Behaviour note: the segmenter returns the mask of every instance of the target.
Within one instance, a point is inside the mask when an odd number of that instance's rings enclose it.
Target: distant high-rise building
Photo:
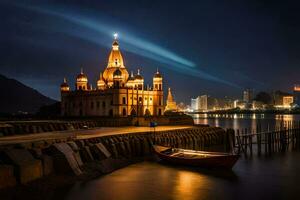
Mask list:
[[[217,101],[216,99],[211,97],[207,95],[203,95],[197,98],[199,98],[199,109],[203,111],[206,111],[215,109],[217,106]]]
[[[243,92],[243,101],[247,102],[245,103],[250,103],[253,99],[253,90],[251,89],[245,89]]]
[[[291,108],[291,107],[294,102],[294,96],[288,93],[279,91],[277,91],[273,93],[273,98],[274,106],[280,109],[281,108]]]
[[[199,100],[198,102],[198,97],[194,99],[192,97],[191,102],[191,110],[194,111],[198,111],[199,109],[199,102],[198,104]]]

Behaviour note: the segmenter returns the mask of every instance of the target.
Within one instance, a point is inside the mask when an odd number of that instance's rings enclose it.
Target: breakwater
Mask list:
[[[14,121],[4,121],[0,122],[0,137],[5,136],[25,134],[30,134],[48,132],[60,131],[73,130],[77,130],[89,128],[106,127],[111,127],[134,126],[149,126],[150,122],[156,122],[158,126],[165,125],[194,125],[193,119],[189,116],[185,115],[176,115],[174,116],[145,117],[130,117],[108,118],[104,117],[102,118],[80,119],[71,119],[49,120],[42,120]]]
[[[80,180],[84,180],[88,177],[93,177],[112,172],[117,169],[146,158],[152,157],[153,154],[152,143],[168,146],[185,148],[190,149],[203,150],[230,151],[232,132],[213,127],[195,127],[177,130],[168,130],[164,131],[123,134],[82,139],[70,138],[65,138],[45,140],[0,146],[0,188],[4,188],[19,185],[29,184],[55,176],[69,176],[73,181]],[[47,181],[42,182],[47,185]]]

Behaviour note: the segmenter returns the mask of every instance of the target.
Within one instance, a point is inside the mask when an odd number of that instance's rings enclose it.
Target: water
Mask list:
[[[277,153],[270,156],[266,156],[247,158],[242,158],[237,162],[232,171],[207,170],[184,167],[175,167],[161,163],[149,162],[138,163],[116,171],[110,174],[85,183],[77,183],[71,189],[64,192],[63,198],[71,200],[87,199],[96,200],[146,200],[151,199],[155,200],[170,199],[180,200],[241,199],[300,199],[299,183],[300,179],[300,152],[288,152],[284,153]],[[300,119],[298,115],[287,115],[285,116],[269,115],[267,116],[255,116],[255,118],[247,116],[239,117],[240,116],[221,117],[213,118],[212,116],[205,118],[197,118],[198,122],[220,126],[224,128],[233,128],[237,129],[255,127],[257,123],[262,123],[263,127],[269,125],[275,126],[278,121],[285,120],[287,121]]]
[[[193,115],[192,115],[196,124],[207,124],[211,126],[215,126],[225,128],[241,129],[246,128],[249,130],[256,130],[257,125],[261,125],[261,129],[263,130],[267,130],[269,126],[270,131],[271,130],[275,128],[280,126],[282,122],[286,124],[289,123],[295,123],[296,121],[300,121],[300,115],[296,115],[288,114],[284,115],[280,114],[276,115],[277,114],[195,114]]]
[[[159,163],[147,162],[137,164],[121,169],[110,174],[92,181],[85,183],[77,183],[67,194],[65,199],[72,200],[86,199],[95,200],[150,200],[175,199],[173,200],[228,199],[298,199],[300,174],[300,153],[288,153],[285,155],[277,155],[273,157],[265,158],[254,158],[250,160],[240,159],[231,172],[199,170],[192,168],[182,168],[164,165]]]

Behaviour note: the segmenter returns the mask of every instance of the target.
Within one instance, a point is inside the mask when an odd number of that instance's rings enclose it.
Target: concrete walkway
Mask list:
[[[30,134],[22,135],[6,136],[0,137],[0,145],[5,145],[30,142],[45,140],[50,139],[58,139],[69,138],[71,137],[75,139],[85,139],[102,136],[114,135],[130,133],[141,133],[146,132],[153,131],[153,128],[147,127],[136,127],[132,126],[130,127],[104,127],[92,129],[84,130],[75,130],[63,131],[49,132]],[[155,131],[161,131],[181,129],[191,128],[193,126],[159,126],[155,128]]]

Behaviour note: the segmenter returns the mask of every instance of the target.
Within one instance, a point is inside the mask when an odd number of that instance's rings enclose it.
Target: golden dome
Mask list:
[[[134,78],[137,80],[143,80],[144,79],[143,76],[140,75],[140,70],[138,68],[138,71],[137,76],[136,74]]]
[[[154,76],[154,78],[162,78],[162,76],[158,70],[157,71]]]
[[[61,91],[69,91],[70,89],[68,83],[67,85],[67,81],[65,77],[64,80],[60,87],[61,87]]]
[[[116,67],[125,68],[123,58],[121,53],[119,49],[119,45],[117,41],[115,39],[112,45],[112,51],[110,53],[108,61],[108,65],[107,68],[112,67]]]
[[[83,73],[83,69],[81,67],[81,71],[79,75],[77,75],[76,80],[78,82],[88,82],[88,80],[87,76]]]
[[[121,77],[123,82],[126,82],[129,76],[129,75],[124,65],[124,63],[122,55],[119,49],[119,45],[117,39],[115,38],[112,45],[112,49],[109,56],[108,60],[108,64],[106,69],[104,70],[103,75],[104,80],[106,81],[108,85],[112,85],[113,83],[114,72],[118,69],[121,73]]]

